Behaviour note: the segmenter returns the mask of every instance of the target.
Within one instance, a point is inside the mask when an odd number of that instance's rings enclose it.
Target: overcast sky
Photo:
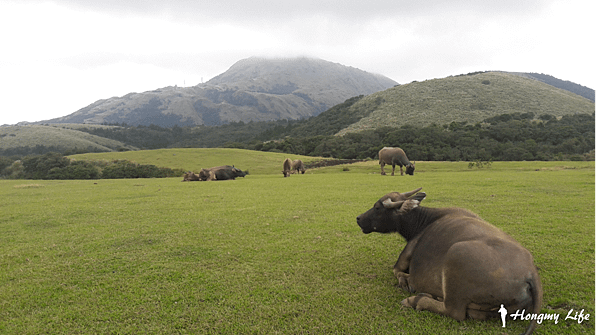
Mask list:
[[[192,86],[224,72],[238,60],[254,56],[277,57],[305,56],[318,58],[386,76],[402,84],[477,71],[494,70],[542,73],[597,89],[597,7],[591,0],[501,0],[389,0],[354,1],[304,0],[300,1],[196,0],[97,0],[0,0],[0,125],[28,121],[33,122],[68,115],[98,100],[169,86]]]

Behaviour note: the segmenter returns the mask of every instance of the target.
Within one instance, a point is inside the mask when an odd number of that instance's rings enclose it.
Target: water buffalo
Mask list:
[[[233,180],[238,177],[244,177],[248,174],[233,166],[226,165],[224,166],[220,166],[207,169],[203,169],[200,174],[200,178],[203,180]]]
[[[381,175],[386,175],[384,168],[385,164],[392,165],[392,176],[394,176],[395,166],[398,165],[402,176],[404,175],[403,166],[406,166],[406,173],[410,175],[414,174],[415,167],[413,163],[410,162],[405,153],[401,148],[387,147],[383,147],[379,152],[379,163],[381,167]]]
[[[190,171],[189,171],[185,174],[184,174],[182,182],[183,181],[199,181],[200,179],[200,178],[199,174],[196,174]]]
[[[286,158],[283,163],[283,173],[284,177],[289,177],[291,173],[292,163],[291,159],[287,158]]]
[[[216,180],[215,173],[215,172],[209,169],[202,169],[199,174],[199,177],[201,181],[211,181]]]
[[[292,161],[291,169],[297,173],[300,173],[304,174],[306,170],[302,161],[302,160],[297,159],[299,160],[296,160]]]
[[[402,300],[402,305],[420,310],[427,310],[451,317],[460,321],[468,317],[481,320],[497,316],[501,303],[510,315],[518,310],[525,310],[529,313],[540,313],[542,299],[541,282],[532,255],[513,238],[468,210],[457,208],[428,208],[419,206],[425,195],[420,188],[410,192],[387,194],[377,201],[371,209],[357,217],[357,222],[363,233],[379,232],[384,233],[399,232],[408,242],[392,269],[401,287],[411,293],[422,293]],[[526,334],[532,334],[536,321],[534,317],[526,330]]]

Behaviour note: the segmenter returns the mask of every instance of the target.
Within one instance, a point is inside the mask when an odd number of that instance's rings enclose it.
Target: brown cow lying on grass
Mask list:
[[[237,168],[233,166],[225,165],[201,170],[200,173],[196,174],[192,172],[189,172],[184,175],[183,181],[203,181],[226,180],[234,180],[238,177],[245,177],[249,172],[244,172]]]
[[[392,269],[399,282],[400,287],[411,293],[421,293],[403,300],[402,305],[420,310],[427,310],[451,317],[460,321],[468,317],[481,320],[499,316],[498,310],[502,304],[509,314],[525,309],[527,313],[540,313],[542,299],[541,282],[532,255],[513,238],[468,210],[457,208],[428,208],[419,206],[425,195],[420,188],[410,192],[387,194],[377,201],[371,209],[357,217],[357,222],[364,234],[375,232],[385,233],[399,232],[408,242]],[[532,333],[537,322],[533,318],[525,333]]]
[[[194,173],[190,171],[189,171],[185,174],[184,174],[182,182],[183,181],[199,181],[200,179],[199,174]]]

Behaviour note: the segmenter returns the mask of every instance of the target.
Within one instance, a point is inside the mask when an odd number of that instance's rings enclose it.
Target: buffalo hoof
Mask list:
[[[420,294],[405,299],[401,302],[404,306],[413,308],[419,311],[425,309],[423,305],[425,304],[421,303],[423,304],[418,303],[422,300],[425,302],[426,300],[433,299],[429,294],[424,293],[420,293]]]
[[[385,172],[381,172],[381,175],[386,175],[386,173]]]
[[[402,299],[401,304],[406,307],[413,308],[413,306],[408,302],[408,298],[407,298],[403,300]]]
[[[411,290],[410,285],[409,287],[408,282],[406,278],[402,277],[398,277],[399,285],[400,288],[407,292],[412,293]]]

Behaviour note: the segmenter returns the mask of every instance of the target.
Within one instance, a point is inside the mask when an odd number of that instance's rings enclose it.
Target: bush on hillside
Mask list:
[[[68,166],[60,168],[54,168],[48,171],[48,179],[75,179],[79,180],[90,179],[99,179],[101,176],[100,168],[96,166],[91,163],[83,161],[72,161]]]
[[[81,161],[71,160],[58,153],[48,153],[44,155],[27,157],[22,160],[13,161],[10,166],[6,166],[9,161],[1,160],[0,178],[9,179],[59,179],[63,180],[70,179],[76,179],[80,180],[93,179],[154,178],[177,177],[185,173],[184,170],[159,167],[152,165],[142,165],[132,162],[124,160],[120,160],[109,162],[102,161],[96,162]]]
[[[183,171],[175,171],[169,168],[160,168],[153,165],[142,165],[132,162],[124,160],[118,160],[120,161],[115,161],[110,165],[106,167],[102,170],[102,178],[105,179],[144,178],[160,178],[180,176]]]
[[[49,176],[49,172],[54,169],[61,169],[69,166],[70,160],[61,154],[55,152],[51,152],[40,156],[31,156],[23,159],[23,170],[25,179],[53,179]]]

